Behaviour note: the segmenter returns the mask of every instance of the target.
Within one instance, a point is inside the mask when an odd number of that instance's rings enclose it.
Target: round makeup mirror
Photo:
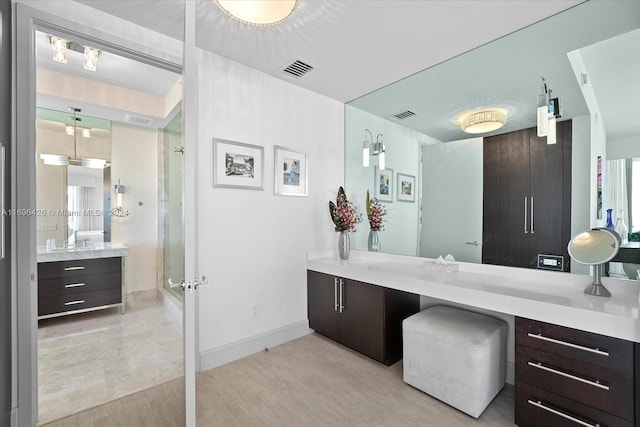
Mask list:
[[[571,239],[568,246],[568,253],[574,260],[580,263],[594,266],[593,272],[594,278],[592,283],[584,290],[585,294],[610,297],[611,293],[602,285],[601,280],[604,264],[614,258],[618,252],[621,245],[621,239],[615,231],[604,228],[596,228],[578,234]]]

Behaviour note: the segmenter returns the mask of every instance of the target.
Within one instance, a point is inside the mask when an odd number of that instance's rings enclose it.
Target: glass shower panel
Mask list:
[[[184,250],[183,213],[183,154],[182,115],[180,111],[173,120],[163,130],[164,157],[163,184],[163,204],[162,208],[164,224],[164,242],[163,246],[164,272],[163,283],[164,288],[182,302],[182,293],[179,288],[170,288],[168,284],[169,279],[178,284],[185,276],[184,271]]]

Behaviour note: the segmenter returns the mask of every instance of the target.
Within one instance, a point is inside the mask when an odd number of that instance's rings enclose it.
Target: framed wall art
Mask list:
[[[393,187],[394,189],[393,180],[393,169],[380,169],[376,166],[374,168],[375,176],[374,180],[375,196],[379,200],[383,202],[393,202]]]
[[[280,146],[274,146],[274,192],[276,195],[299,196],[307,196],[308,189],[307,154],[288,148]]]
[[[263,190],[264,151],[263,147],[244,143],[215,138],[213,140],[213,181],[214,187],[220,187]]]
[[[415,202],[415,197],[416,185],[415,176],[399,173],[397,175],[397,200],[400,201],[411,202]]]

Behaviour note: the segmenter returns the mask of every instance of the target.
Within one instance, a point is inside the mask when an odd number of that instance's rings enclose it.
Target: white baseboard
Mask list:
[[[262,351],[266,348],[272,347],[304,336],[313,332],[308,325],[307,319],[237,341],[200,352],[200,370],[202,371],[214,368],[256,353]]]

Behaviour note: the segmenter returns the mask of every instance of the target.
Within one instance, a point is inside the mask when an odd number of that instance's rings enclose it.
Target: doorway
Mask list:
[[[168,168],[160,168],[164,143],[182,146],[180,98],[172,95],[172,89],[180,84],[180,74],[136,62],[135,58],[124,58],[111,51],[99,50],[98,70],[88,72],[80,68],[82,48],[89,45],[55,31],[36,31],[36,96],[37,102],[36,143],[37,209],[47,214],[36,219],[38,268],[57,263],[43,260],[43,253],[72,254],[75,260],[91,262],[112,257],[98,253],[122,244],[127,248],[121,275],[114,279],[120,281],[125,308],[96,305],[83,310],[61,311],[53,318],[38,318],[38,418],[40,423],[47,423],[183,376],[182,317],[173,315],[182,307],[168,308],[159,294],[158,281],[165,282],[158,267],[158,253],[169,244],[172,250],[163,254],[165,263],[175,275],[184,263],[181,196],[182,172],[179,161],[172,160]],[[73,290],[93,286],[93,275],[65,279]],[[158,184],[170,181],[169,198],[174,203],[160,207]],[[159,99],[171,107],[167,113],[143,107],[151,99]],[[66,62],[56,62],[53,40],[66,46]],[[150,86],[134,83],[140,67],[155,84]],[[161,234],[158,218],[167,218],[171,234]],[[89,292],[70,295],[72,305],[89,297]],[[98,93],[105,86],[107,95],[94,102],[85,95]],[[124,113],[120,112],[119,97],[127,97],[129,109]],[[44,294],[49,283],[39,279],[37,292]],[[110,243],[103,240],[107,220],[110,228]],[[109,70],[117,66],[118,76],[110,75]],[[45,245],[49,240],[54,242],[51,251]],[[58,156],[56,163],[50,161],[51,156]],[[82,91],[67,90],[78,86]],[[108,197],[102,198],[104,186]]]

